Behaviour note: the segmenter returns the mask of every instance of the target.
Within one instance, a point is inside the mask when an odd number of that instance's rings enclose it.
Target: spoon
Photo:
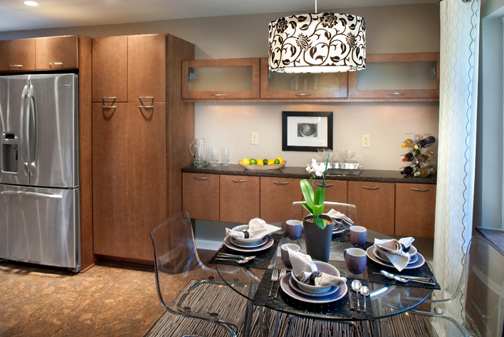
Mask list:
[[[358,311],[360,308],[359,292],[362,286],[362,283],[358,280],[353,280],[351,284],[351,289],[356,292],[357,296],[356,304],[357,308]]]
[[[370,292],[369,287],[364,285],[364,286],[361,287],[359,291],[360,293],[363,297],[363,309],[362,311],[366,312],[366,308],[367,302],[366,297],[369,296]]]

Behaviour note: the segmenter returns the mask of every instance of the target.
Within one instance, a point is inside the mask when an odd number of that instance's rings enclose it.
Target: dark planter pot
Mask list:
[[[331,218],[322,214],[322,218],[331,222],[330,224],[326,226],[324,230],[321,230],[318,226],[313,223],[313,216],[309,215],[310,216],[305,217],[303,221],[305,241],[306,243],[307,253],[313,258],[311,259],[327,262],[329,261],[330,251],[332,236],[334,225]]]

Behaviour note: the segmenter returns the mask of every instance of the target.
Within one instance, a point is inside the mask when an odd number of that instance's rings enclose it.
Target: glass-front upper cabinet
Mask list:
[[[269,72],[268,61],[267,58],[261,59],[261,99],[302,99],[306,100],[315,99],[334,99],[347,97],[348,77],[347,73],[295,73],[291,74],[285,73]]]
[[[258,58],[243,58],[239,59],[212,59],[183,61],[182,95],[184,99],[197,100],[255,99],[259,98],[259,77],[260,75]]]
[[[368,55],[367,60],[367,70],[349,73],[349,98],[373,99],[396,100],[412,100],[416,99],[425,100],[437,100],[439,96],[439,53],[412,53],[410,54],[382,54]]]

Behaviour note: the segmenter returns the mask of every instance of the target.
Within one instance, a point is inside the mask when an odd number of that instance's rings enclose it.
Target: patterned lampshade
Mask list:
[[[327,12],[325,13],[293,15],[279,18],[269,24],[269,69],[274,72],[297,73],[309,73],[342,72],[362,70],[366,68],[366,29],[365,20],[360,16]]]

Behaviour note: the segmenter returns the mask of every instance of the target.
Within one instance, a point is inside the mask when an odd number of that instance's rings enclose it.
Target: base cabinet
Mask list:
[[[281,178],[275,178],[261,177],[261,217],[270,223],[281,223],[291,219],[301,219],[303,214],[302,207],[300,206],[293,206],[291,202],[303,200],[300,189],[299,179]]]
[[[220,221],[225,222],[244,223],[248,223],[250,219],[257,217],[259,214],[259,177],[237,176],[221,176],[220,181]]]
[[[427,238],[433,238],[434,234],[436,191],[435,185],[429,184],[396,184],[396,197],[395,218],[396,224],[395,231],[397,236],[411,236]]]
[[[359,182],[352,181],[348,183],[348,202],[357,205],[356,216],[354,220],[357,224],[387,235],[394,235],[395,230],[394,221],[394,212],[395,184],[391,183]]]

